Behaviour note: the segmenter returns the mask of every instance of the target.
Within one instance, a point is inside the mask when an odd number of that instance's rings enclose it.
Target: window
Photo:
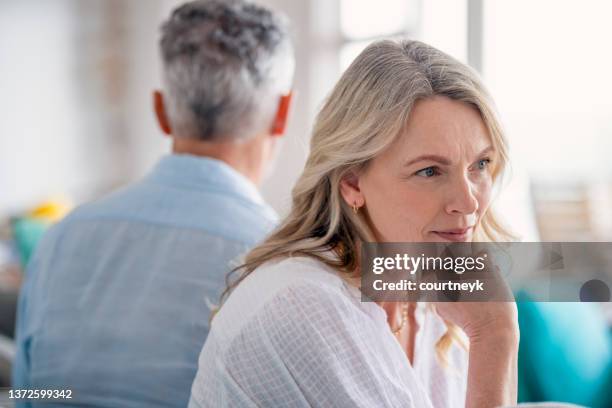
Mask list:
[[[537,215],[543,240],[592,240],[612,238],[612,189],[610,179],[612,172],[609,155],[612,150],[612,100],[609,96],[612,91],[612,55],[607,51],[612,33],[609,17],[612,13],[612,4],[598,1],[572,2],[515,0],[510,2],[483,0],[483,77],[497,103],[512,148],[515,165],[525,170],[531,180]]]

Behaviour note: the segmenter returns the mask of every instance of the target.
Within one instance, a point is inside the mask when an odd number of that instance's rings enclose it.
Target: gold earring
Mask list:
[[[356,214],[358,213],[358,208],[356,204],[356,202],[354,202],[352,206],[352,209],[355,215]]]

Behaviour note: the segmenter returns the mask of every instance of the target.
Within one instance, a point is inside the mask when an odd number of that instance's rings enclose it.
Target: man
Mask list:
[[[19,304],[17,331],[18,352],[13,373],[15,389],[71,389],[72,400],[59,401],[71,406],[126,407],[186,407],[200,352],[207,334],[211,303],[218,301],[231,261],[263,238],[276,221],[274,212],[265,204],[256,188],[271,165],[277,141],[284,132],[294,65],[292,48],[282,19],[267,9],[239,0],[201,0],[177,8],[162,28],[161,48],[165,90],[154,92],[154,103],[160,128],[171,137],[173,154],[163,158],[145,179],[94,203],[80,207],[47,234],[29,265]]]

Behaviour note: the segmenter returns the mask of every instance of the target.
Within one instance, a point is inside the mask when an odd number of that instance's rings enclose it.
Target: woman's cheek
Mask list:
[[[423,233],[425,226],[435,218],[439,212],[439,203],[431,197],[420,195],[409,198],[408,202],[413,203],[405,209],[401,220],[397,220],[396,225],[401,227],[404,238],[403,241],[413,242],[414,241],[421,241],[423,238]]]
[[[479,206],[478,212],[481,217],[485,214],[491,202],[492,186],[489,181],[482,186],[480,190],[477,198]]]

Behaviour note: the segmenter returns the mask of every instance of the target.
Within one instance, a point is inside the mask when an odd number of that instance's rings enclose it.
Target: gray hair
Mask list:
[[[183,5],[174,10],[168,20],[163,24],[160,44],[164,73],[164,85],[167,101],[169,120],[175,136],[191,137],[209,141],[222,141],[244,139],[270,127],[279,103],[278,96],[290,90],[294,67],[293,52],[284,17],[264,8],[242,0],[198,0]]]

